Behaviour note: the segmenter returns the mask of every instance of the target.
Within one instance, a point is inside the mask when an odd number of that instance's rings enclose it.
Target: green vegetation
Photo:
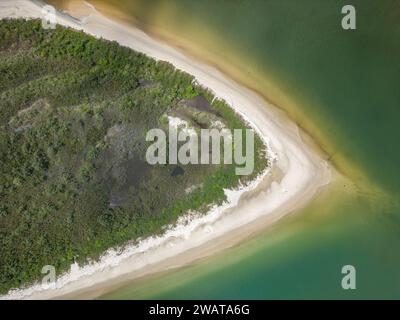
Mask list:
[[[43,265],[55,265],[58,274],[67,270],[74,261],[83,263],[89,258],[95,259],[108,248],[152,234],[161,232],[164,225],[174,223],[179,216],[189,210],[204,212],[213,204],[223,202],[225,198],[223,189],[237,186],[239,182],[245,183],[262,171],[267,164],[261,140],[256,136],[255,170],[251,176],[241,177],[235,176],[235,165],[183,165],[184,174],[171,175],[176,166],[166,165],[150,166],[145,161],[145,133],[151,128],[165,126],[165,114],[182,114],[195,128],[217,119],[228,128],[244,128],[248,126],[222,101],[214,99],[209,91],[194,84],[192,76],[176,70],[167,62],[158,62],[116,43],[97,39],[80,32],[58,27],[54,30],[42,30],[40,21],[2,20],[0,24],[0,273],[0,293],[39,279]],[[197,97],[202,97],[209,105],[208,109],[197,110],[191,103]]]

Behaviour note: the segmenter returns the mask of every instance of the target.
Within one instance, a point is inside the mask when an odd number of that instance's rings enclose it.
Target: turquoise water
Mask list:
[[[191,266],[146,280],[133,283],[103,297],[107,299],[155,298],[172,299],[298,299],[313,298],[317,299],[332,298],[354,299],[359,298],[394,298],[400,295],[400,275],[398,271],[400,254],[397,248],[399,241],[398,226],[389,220],[380,218],[391,208],[374,208],[373,201],[358,199],[358,194],[340,198],[340,203],[329,200],[332,191],[336,195],[338,190],[326,190],[324,195],[303,211],[287,218],[272,229],[243,244],[217,256]],[[341,267],[348,264],[355,265],[357,272],[357,290],[347,291],[341,288]]]
[[[143,25],[161,27],[189,42],[194,41],[205,50],[229,61],[237,55],[247,57],[236,67],[249,78],[261,74],[296,104],[292,106],[277,103],[305,128],[329,155],[330,160],[356,184],[351,188],[338,182],[300,213],[286,218],[278,225],[240,246],[187,268],[134,283],[106,296],[106,298],[359,298],[400,298],[400,173],[398,169],[400,161],[400,132],[398,123],[400,119],[400,1],[354,0],[350,1],[330,0],[219,1],[207,0],[132,1],[126,0],[117,2],[102,0],[93,3],[114,5]],[[341,29],[341,6],[352,3],[357,9],[357,31],[345,31]],[[345,291],[340,288],[341,268],[345,264],[353,264],[357,270],[357,290]],[[268,97],[270,87],[248,81],[249,85]],[[212,37],[194,38],[189,35],[202,33],[201,26],[205,26]]]

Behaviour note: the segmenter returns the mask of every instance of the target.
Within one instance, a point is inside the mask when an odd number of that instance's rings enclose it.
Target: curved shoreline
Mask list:
[[[265,228],[284,215],[303,206],[316,194],[319,188],[330,182],[331,170],[326,162],[302,140],[298,127],[277,110],[254,93],[226,77],[216,69],[186,56],[168,45],[154,40],[138,29],[115,22],[94,11],[80,23],[65,15],[57,15],[59,24],[82,30],[92,35],[114,41],[159,60],[169,61],[177,68],[194,75],[197,82],[213,91],[216,96],[225,100],[235,110],[242,115],[269,145],[276,157],[271,171],[266,171],[246,187],[236,191],[227,191],[228,202],[203,216],[189,215],[180,218],[177,226],[168,230],[163,236],[146,238],[137,245],[127,246],[122,252],[112,249],[107,251],[99,262],[87,265],[81,268],[73,267],[70,272],[60,277],[56,284],[56,288],[44,288],[41,284],[24,289],[10,291],[4,298],[22,298],[39,299],[67,297],[72,298],[94,298],[124,282],[168,269],[184,265],[228,247],[255,232],[261,225]],[[8,1],[0,3],[0,18],[11,17],[41,18],[41,5],[26,0]],[[273,176],[275,171],[282,173],[278,180]]]

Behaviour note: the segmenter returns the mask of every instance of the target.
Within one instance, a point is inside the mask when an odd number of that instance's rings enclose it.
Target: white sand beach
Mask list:
[[[28,288],[13,290],[1,298],[12,299],[87,298],[95,298],[132,280],[188,264],[239,243],[261,229],[264,229],[285,215],[303,207],[314,197],[321,188],[330,182],[333,170],[317,151],[303,140],[298,127],[280,111],[252,91],[230,79],[216,69],[181,52],[168,44],[152,38],[136,28],[109,19],[88,6],[90,14],[80,20],[71,18],[64,14],[58,14],[57,23],[84,31],[95,36],[114,41],[159,60],[169,61],[177,68],[194,75],[197,82],[213,91],[217,97],[224,99],[239,113],[243,116],[260,135],[268,146],[272,163],[272,167],[247,186],[237,190],[226,190],[228,201],[222,206],[214,208],[206,215],[188,214],[180,219],[176,225],[167,229],[164,235],[145,239],[134,245],[126,246],[123,250],[111,249],[104,254],[100,261],[81,267],[74,265],[69,273],[60,276],[54,286],[48,287],[38,284]],[[42,18],[41,5],[25,0],[0,0],[0,18],[11,17]]]

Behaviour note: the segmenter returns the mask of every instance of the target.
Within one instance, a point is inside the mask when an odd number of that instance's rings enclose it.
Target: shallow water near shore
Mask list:
[[[387,250],[381,249],[387,247],[394,248],[398,240],[397,229],[383,217],[391,208],[377,206],[374,200],[359,194],[349,184],[346,188],[341,180],[325,189],[321,193],[312,203],[303,210],[285,218],[280,222],[244,243],[187,267],[171,271],[134,282],[100,298],[103,299],[158,299],[272,299],[341,298],[345,299],[368,298],[392,298],[398,295],[398,285],[400,279],[397,268],[400,257],[397,250]],[[341,288],[341,267],[347,264],[353,264],[357,269],[357,290],[347,292]],[[343,187],[350,192],[345,196],[342,192]]]
[[[187,267],[132,283],[104,297],[109,298],[389,298],[398,298],[400,294],[400,254],[397,248],[400,244],[400,174],[397,169],[400,158],[398,120],[400,116],[400,94],[397,86],[400,81],[400,67],[398,60],[400,49],[399,4],[394,1],[352,1],[358,11],[358,30],[345,33],[340,27],[342,1],[242,1],[195,1],[183,0],[161,1],[96,1],[90,2],[99,7],[111,5],[125,13],[119,17],[137,24],[151,32],[160,32],[160,36],[174,35],[174,41],[190,52],[216,64],[235,78],[260,93],[288,112],[315,140],[341,172],[353,182],[339,179],[326,189],[305,209],[284,219],[276,225],[241,245]],[[353,264],[357,270],[357,291],[343,291],[340,285],[342,265]]]

